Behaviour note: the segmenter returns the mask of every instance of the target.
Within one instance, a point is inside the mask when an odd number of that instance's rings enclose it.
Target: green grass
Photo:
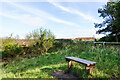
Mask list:
[[[95,48],[95,47],[91,45],[82,44],[79,44],[75,45],[71,45],[70,48],[66,48],[62,50],[60,50],[56,52],[44,54],[44,55],[29,59],[25,58],[19,58],[13,61],[12,61],[7,65],[2,67],[2,71],[0,73],[3,78],[55,78],[50,74],[55,70],[67,70],[68,66],[68,64],[65,60],[65,57],[70,56],[72,56],[80,58],[97,62],[96,68],[94,69],[91,75],[88,75],[88,71],[84,69],[85,67],[84,65],[74,62],[71,63],[73,64],[72,66],[71,73],[76,75],[77,76],[81,78],[109,78],[113,76],[111,75],[116,75],[114,76],[119,77],[120,73],[119,71],[120,71],[119,67],[120,67],[118,59],[119,59],[119,54],[118,56],[119,49],[115,48],[108,48],[110,47],[102,48],[101,47]],[[89,46],[91,47],[88,47]]]

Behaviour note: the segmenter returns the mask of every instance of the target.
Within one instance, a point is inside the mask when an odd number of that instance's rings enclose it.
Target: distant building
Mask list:
[[[56,40],[63,39],[69,39],[74,40],[74,38],[55,38]]]
[[[87,41],[94,41],[96,39],[92,37],[81,37],[79,38],[75,38],[75,40]]]

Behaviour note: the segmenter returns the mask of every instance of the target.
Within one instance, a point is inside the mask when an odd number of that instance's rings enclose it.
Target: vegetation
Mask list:
[[[35,39],[33,40],[41,39],[45,39],[54,38],[54,36],[51,31],[46,29],[40,28],[38,29],[33,30],[31,33],[30,33],[26,35],[26,38],[29,39]]]
[[[2,49],[2,50],[6,47],[4,46],[10,43],[14,43],[16,39],[17,38],[13,38],[13,34],[10,34],[10,36],[3,39],[4,38],[1,39],[2,43],[2,45],[0,45],[0,46]]]
[[[119,51],[120,46],[116,45],[112,46],[111,45],[104,47],[101,45],[97,45],[96,47],[91,43],[87,43],[80,40],[63,39],[59,39],[55,40],[53,35],[51,31],[46,29],[41,28],[39,29],[33,30],[32,32],[27,35],[26,34],[26,39],[29,43],[29,45],[28,46],[24,45],[24,46],[19,45],[16,41],[17,40],[16,38],[12,38],[12,33],[10,37],[8,37],[2,41],[2,46],[0,46],[3,50],[0,50],[0,57],[2,51],[2,58],[8,58],[9,62],[8,63],[4,62],[0,62],[0,67],[2,66],[2,70],[0,69],[0,79],[3,78],[56,78],[50,75],[54,71],[64,70],[67,71],[68,67],[68,62],[65,61],[65,57],[67,57],[71,56],[80,58],[92,61],[97,62],[96,67],[93,71],[91,75],[88,74],[88,70],[85,70],[85,66],[81,64],[74,62],[72,62],[72,67],[70,73],[75,75],[79,77],[80,78],[116,78],[114,79],[120,78],[119,60],[120,50]],[[99,9],[97,13],[100,13],[100,17],[103,17],[105,21],[99,24],[95,24],[96,29],[98,27],[101,29],[96,32],[100,33],[104,33],[102,32],[108,33],[109,31],[109,35],[100,39],[100,41],[109,41],[112,40],[113,42],[115,37],[117,42],[118,41],[120,40],[120,22],[119,24],[120,16],[120,1],[118,2],[113,2],[107,3],[103,9]],[[19,38],[19,36],[16,37]],[[104,29],[102,28],[105,27]]]
[[[117,42],[120,41],[120,21],[119,23],[120,17],[120,1],[116,1],[118,2],[108,2],[107,5],[106,5],[102,8],[98,9],[98,13],[100,13],[100,18],[101,16],[104,20],[102,23],[98,24],[96,22],[95,26],[97,29],[97,27],[101,28],[96,32],[100,34],[101,33],[107,33],[110,35],[107,35],[107,37],[110,36],[109,39],[110,40],[111,40],[111,36],[114,36],[115,37]]]
[[[32,52],[37,53],[39,52],[41,54],[47,53],[48,50],[52,47],[53,47],[54,40],[54,36],[50,30],[46,31],[48,30],[42,28],[38,29],[35,30],[31,32],[33,33],[31,33],[27,35],[26,34],[27,39],[34,39],[34,40],[36,44],[34,46],[33,44],[32,51]]]
[[[82,65],[78,63],[72,62],[73,66],[71,72],[71,73],[76,75],[81,78],[119,78],[120,73],[119,70],[119,53],[120,53],[119,49],[115,46],[110,48],[109,46],[105,48],[104,49],[101,45],[97,46],[97,48],[94,47],[93,44],[84,43],[79,41],[74,41],[73,43],[65,42],[64,41],[63,45],[66,44],[64,48],[57,50],[59,51],[44,54],[44,55],[39,56],[28,59],[29,58],[24,58],[20,57],[15,59],[6,65],[4,64],[2,64],[2,71],[1,76],[4,78],[53,78],[53,76],[51,76],[51,74],[53,71],[66,70],[68,69],[68,64],[65,60],[65,57],[68,56],[72,56],[76,57],[93,61],[97,62],[96,68],[94,69],[91,75],[88,75],[88,71],[84,69],[84,65]],[[59,47],[62,45],[58,46]]]
[[[2,53],[2,58],[12,58],[21,56],[25,55],[24,56],[34,57],[33,56],[41,55],[48,52],[49,49],[52,48],[55,41],[54,40],[54,36],[50,31],[49,29],[49,31],[45,29],[39,28],[41,29],[37,29],[33,31],[28,35],[26,36],[29,38],[25,41],[29,40],[28,41],[31,39],[35,41],[34,42],[30,42],[30,45],[29,46],[25,46],[25,45],[22,47],[16,43],[15,39],[16,40],[18,39],[12,38],[12,35],[9,37],[3,40]],[[27,36],[32,36],[30,37]]]
[[[5,45],[5,48],[3,52],[2,53],[2,57],[5,58],[3,57],[10,58],[11,57],[12,58],[18,55],[22,54],[22,47],[18,47],[17,45],[12,43],[9,43]]]
[[[116,42],[116,37],[112,35],[107,35],[99,39],[99,41],[112,42]],[[118,39],[120,39],[120,36],[118,36]],[[119,41],[120,43],[120,40]]]

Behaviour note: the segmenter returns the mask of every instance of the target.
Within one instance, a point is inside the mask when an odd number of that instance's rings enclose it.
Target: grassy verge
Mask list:
[[[44,54],[44,55],[29,59],[25,58],[19,58],[11,62],[7,65],[2,67],[2,71],[0,73],[3,75],[0,75],[4,78],[54,78],[51,75],[51,73],[55,70],[67,70],[68,66],[66,60],[65,62],[65,57],[70,56],[72,56],[80,58],[97,62],[96,68],[94,69],[91,75],[88,75],[88,71],[86,71],[84,65],[78,64],[80,63],[72,62],[73,65],[72,66],[71,73],[77,75],[78,77],[85,78],[106,78],[115,77],[119,77],[120,73],[119,70],[120,72],[119,66],[120,68],[119,61],[119,49],[115,48],[108,48],[110,47],[102,48],[101,47],[95,48],[95,47],[91,45],[82,44],[78,44],[76,45],[71,45],[70,48],[66,48],[62,50],[60,50],[56,52]]]

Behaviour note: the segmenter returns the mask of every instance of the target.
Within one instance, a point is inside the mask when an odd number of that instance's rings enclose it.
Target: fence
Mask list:
[[[102,44],[104,46],[108,44],[115,45],[120,45],[120,42],[86,42],[89,43],[93,43],[95,47],[97,44]]]

